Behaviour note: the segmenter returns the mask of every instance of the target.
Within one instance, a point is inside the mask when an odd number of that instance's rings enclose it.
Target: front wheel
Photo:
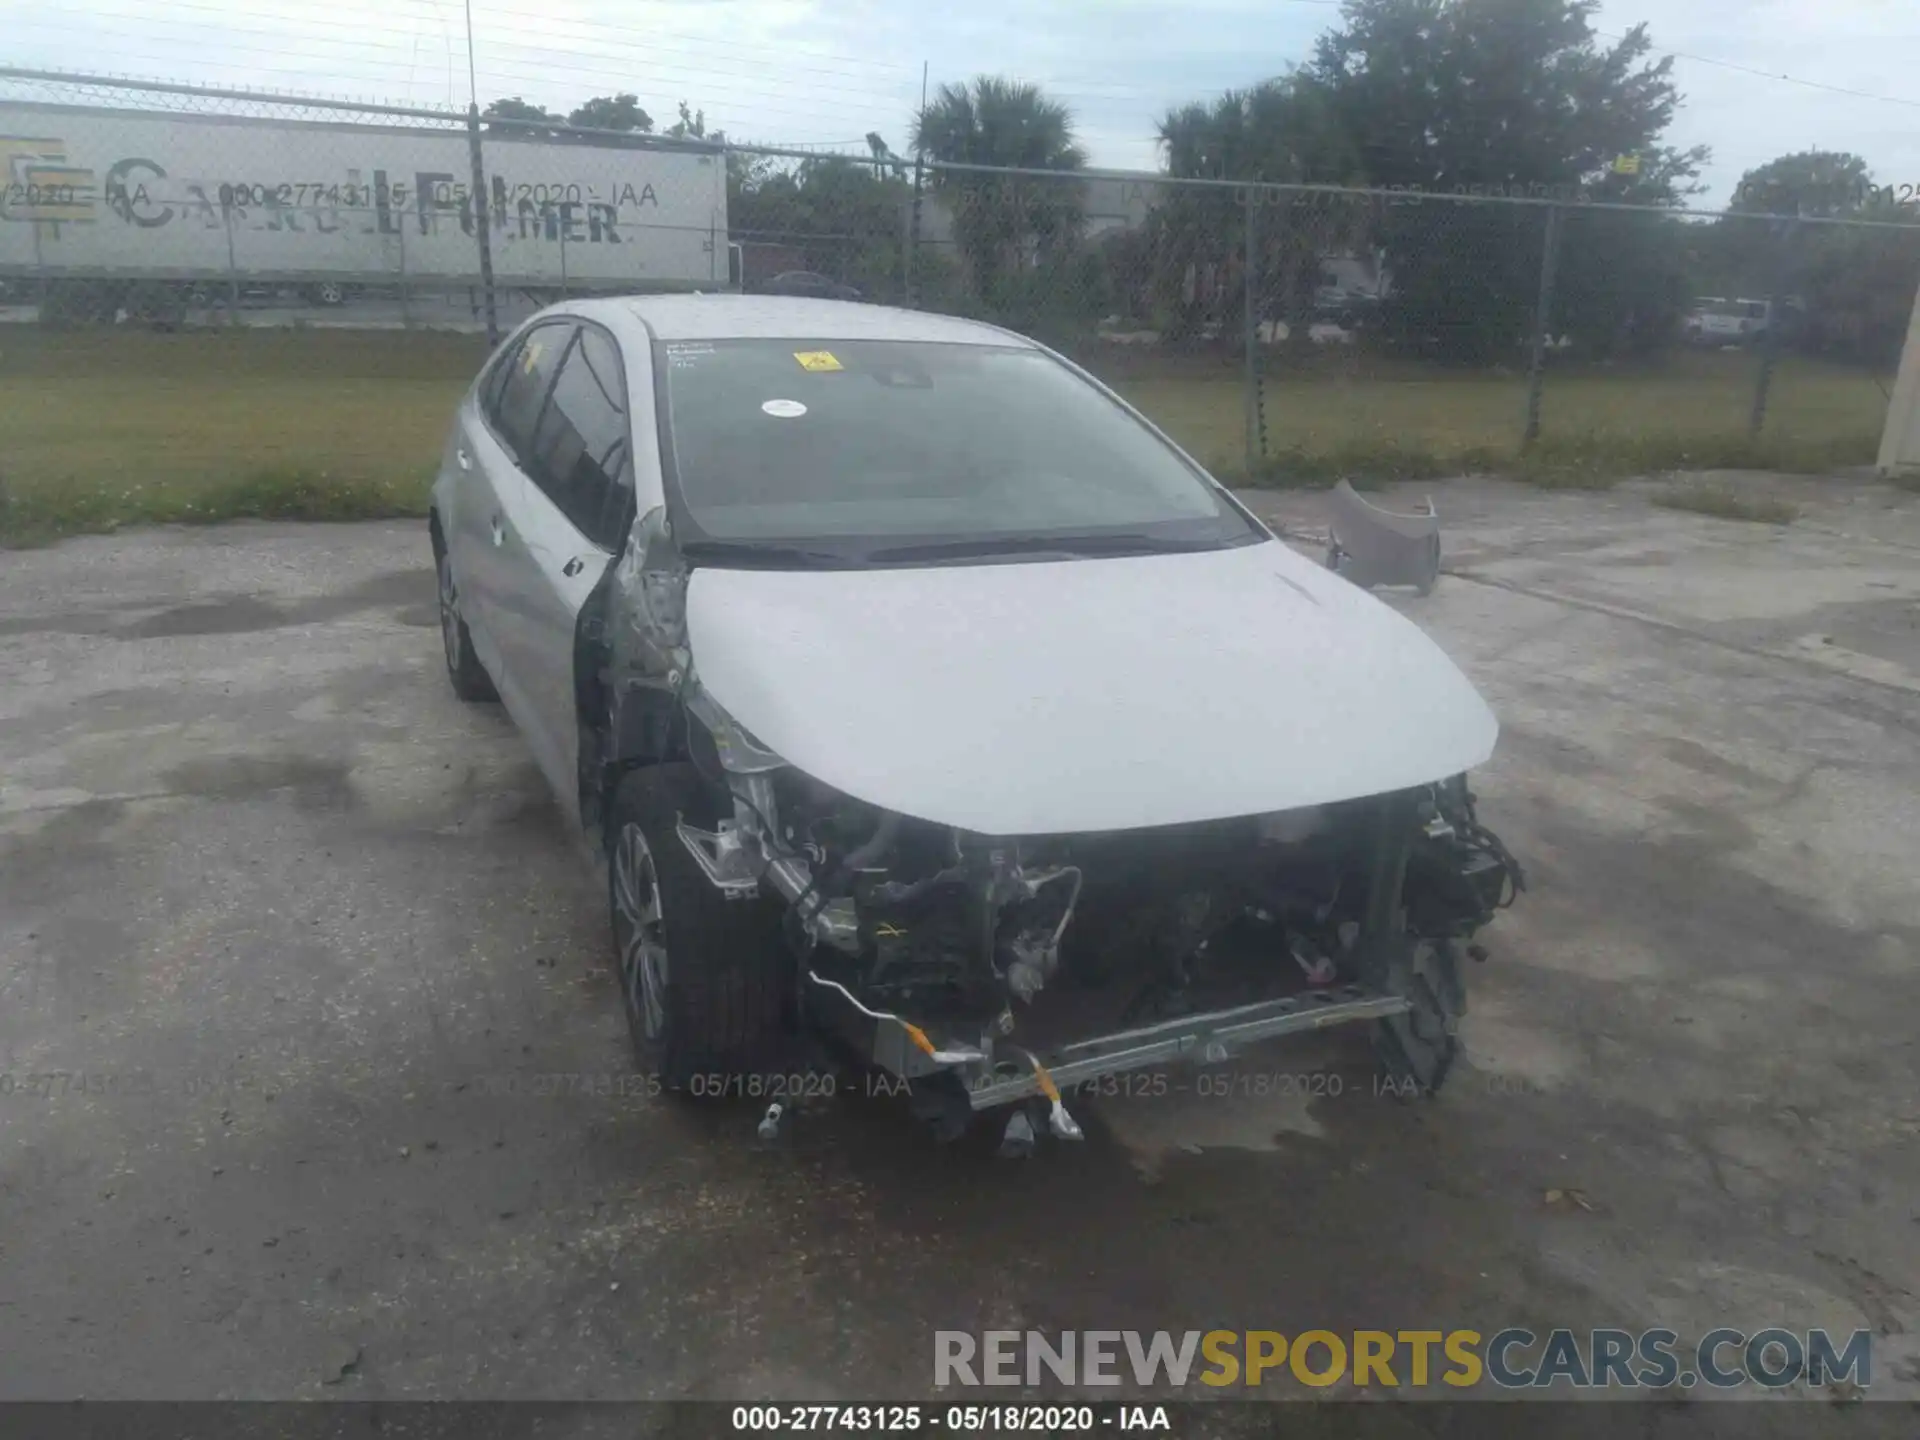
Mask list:
[[[1376,1051],[1391,1082],[1409,1093],[1435,1094],[1444,1083],[1459,1053],[1458,1026],[1467,1006],[1457,944],[1450,939],[1431,940],[1410,938],[1403,964],[1396,966],[1388,987],[1409,999],[1410,1011],[1377,1022]]]
[[[765,899],[729,900],[704,876],[676,832],[680,819],[709,828],[717,805],[692,764],[681,762],[650,766],[630,773],[620,783],[610,810],[608,872],[611,928],[622,1000],[638,1065],[668,1088],[708,1095],[755,1093],[749,1076],[777,1052],[783,1026],[792,964],[781,940],[778,908]]]

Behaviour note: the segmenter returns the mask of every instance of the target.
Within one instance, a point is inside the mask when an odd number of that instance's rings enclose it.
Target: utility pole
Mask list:
[[[467,122],[471,176],[471,206],[484,307],[485,323],[489,347],[497,347],[500,339],[491,246],[491,210],[486,184],[480,110],[478,105],[472,8],[472,0],[465,0],[466,33],[470,88],[470,99]]]
[[[917,255],[921,230],[924,165],[924,150],[916,143],[914,186],[909,223],[909,231],[904,260],[904,302],[909,309],[916,305]],[[917,135],[921,127],[920,123],[926,112],[929,62],[923,59],[923,73],[919,111],[916,117],[915,130]]]
[[[466,43],[470,86],[470,104],[477,106],[477,85],[474,49],[474,32],[472,6],[472,0],[465,0]]]

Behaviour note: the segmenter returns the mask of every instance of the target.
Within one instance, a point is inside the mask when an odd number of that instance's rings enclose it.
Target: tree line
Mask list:
[[[1261,319],[1299,345],[1326,304],[1323,263],[1340,256],[1387,278],[1367,297],[1363,331],[1372,343],[1440,360],[1499,364],[1530,341],[1547,227],[1545,205],[1460,204],[1440,197],[1489,194],[1562,202],[1552,328],[1593,358],[1646,355],[1678,342],[1695,296],[1791,298],[1801,344],[1876,364],[1897,356],[1920,271],[1920,234],[1793,223],[1776,217],[1920,220],[1912,199],[1878,187],[1860,156],[1815,150],[1781,157],[1744,175],[1727,217],[1705,223],[1677,212],[1700,195],[1708,148],[1672,146],[1666,136],[1682,101],[1670,57],[1657,57],[1644,24],[1609,42],[1592,28],[1598,0],[1349,0],[1305,62],[1270,80],[1171,108],[1156,125],[1166,175],[1183,180],[1277,182],[1390,192],[1370,199],[1323,192],[1259,193],[1257,205],[1233,187],[1157,186],[1144,216],[1089,237],[1084,183],[943,167],[921,179],[949,220],[953,244],[904,252],[903,214],[916,184],[913,166],[871,134],[872,163],[834,156],[792,163],[730,155],[730,223],[737,237],[779,247],[877,295],[898,295],[910,269],[923,300],[1034,330],[1076,333],[1110,315],[1173,338],[1237,337],[1251,264]],[[1035,85],[989,76],[941,88],[913,121],[907,155],[1008,171],[1081,172],[1088,162],[1070,110]],[[563,118],[569,124],[654,135],[654,122],[633,94],[592,98]],[[561,124],[562,118],[515,98],[488,106],[489,118]],[[720,139],[684,101],[666,137]],[[1643,212],[1580,207],[1579,201],[1647,207]]]

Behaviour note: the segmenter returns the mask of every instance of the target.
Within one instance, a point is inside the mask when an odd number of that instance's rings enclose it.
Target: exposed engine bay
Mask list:
[[[785,765],[701,693],[687,701],[694,764],[732,797],[732,816],[710,831],[681,823],[680,836],[714,883],[746,898],[769,888],[786,901],[785,934],[798,960],[808,1010],[834,1018],[875,1064],[917,1081],[937,1076],[973,1110],[1039,1094],[1053,1102],[1057,1132],[1072,1134],[1057,1085],[1186,1054],[1217,1060],[1245,1041],[1347,1020],[1381,1021],[1383,1059],[1423,1089],[1437,1089],[1453,1056],[1452,1025],[1465,1007],[1460,950],[1526,883],[1519,864],[1480,822],[1463,776],[1416,791],[1268,815],[1132,831],[1018,838],[978,836],[869,806]]]

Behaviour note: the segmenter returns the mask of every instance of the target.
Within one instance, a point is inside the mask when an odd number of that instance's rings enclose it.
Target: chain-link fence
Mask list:
[[[1222,471],[1319,478],[1338,473],[1417,474],[1506,465],[1523,458],[1596,471],[1771,462],[1818,468],[1871,460],[1920,277],[1920,217],[1909,207],[1880,219],[1807,219],[1607,205],[1568,195],[1457,195],[1174,180],[1160,176],[1056,176],[936,165],[919,233],[917,303],[992,319],[1060,346],[1129,394]]]
[[[1106,378],[1221,474],[1324,479],[1338,473],[1423,474],[1544,459],[1616,470],[1752,462],[1832,466],[1871,459],[1920,272],[1920,215],[1890,205],[1875,219],[1782,218],[1597,204],[1576,193],[1439,194],[1175,179],[1164,175],[1019,171],[877,155],[843,156],[582,128],[463,112],[0,68],[0,318],[57,328],[455,330],[494,338],[543,304],[572,295],[672,289],[801,293],[900,304],[978,317],[1045,340]]]

